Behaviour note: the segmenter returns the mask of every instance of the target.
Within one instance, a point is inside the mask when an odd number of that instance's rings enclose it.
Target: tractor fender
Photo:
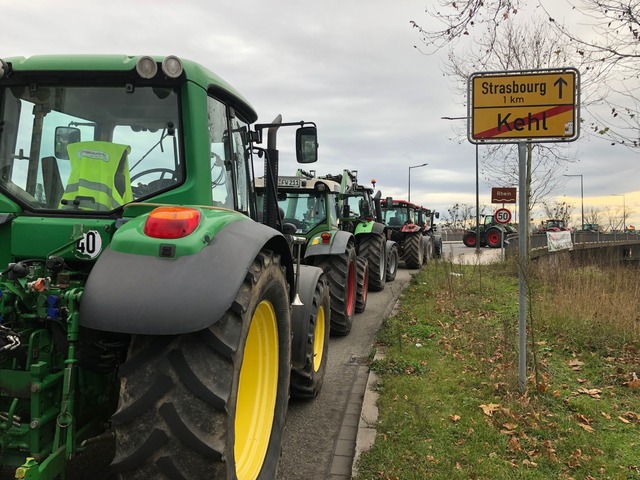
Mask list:
[[[383,224],[378,222],[368,222],[364,223],[359,223],[356,227],[355,232],[356,236],[362,234],[383,234],[385,228]]]
[[[80,325],[99,330],[132,334],[171,335],[198,331],[214,324],[230,308],[255,258],[264,247],[279,254],[291,289],[293,288],[293,267],[289,247],[284,236],[275,230],[250,220],[231,222],[214,236],[212,241],[196,254],[174,258],[164,258],[120,252],[108,248],[104,250],[90,273],[80,303]]]
[[[315,236],[308,244],[305,253],[305,258],[320,255],[333,255],[345,253],[349,242],[354,242],[354,237],[352,233],[340,230],[332,232],[333,240],[330,244],[326,244],[319,242],[314,244]]]
[[[313,266],[301,265],[298,286],[299,299],[303,305],[297,305],[293,302],[291,315],[292,329],[292,356],[291,361],[294,368],[302,369],[305,365],[307,346],[307,339],[309,331],[309,321],[313,304],[313,300],[316,286],[323,272],[323,269]]]

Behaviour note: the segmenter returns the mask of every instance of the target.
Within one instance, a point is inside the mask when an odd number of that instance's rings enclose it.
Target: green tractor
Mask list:
[[[295,125],[297,161],[305,163],[317,160],[316,126],[307,122],[258,124],[254,108],[226,82],[196,63],[174,57],[95,55],[4,58],[0,64],[0,263],[4,265],[0,277],[0,464],[19,479],[60,479],[96,450],[122,478],[276,478],[289,395],[314,396],[320,388],[326,360],[329,298],[322,270],[296,261],[290,250],[296,240],[277,219],[276,186],[269,184],[260,222],[253,185],[253,157],[264,157],[266,172],[277,172],[276,129]],[[269,133],[266,148],[260,147],[265,129]]]
[[[395,241],[387,239],[387,228],[381,220],[380,198],[381,194],[380,190],[373,195],[374,188],[364,186],[358,183],[357,171],[344,170],[341,174],[321,177],[341,183],[341,194],[338,200],[338,206],[340,228],[354,234],[356,241],[358,257],[367,259],[369,267],[368,285],[370,291],[382,291],[387,281],[394,281],[397,272],[399,256],[398,247]],[[372,180],[374,187],[376,182]]]
[[[300,170],[293,176],[277,176],[277,199],[280,217],[288,232],[305,239],[299,248],[303,264],[319,266],[325,272],[330,291],[331,319],[331,333],[337,335],[347,335],[351,330],[355,313],[362,312],[366,308],[368,264],[358,259],[355,235],[339,229],[339,221],[336,207],[340,190],[340,184],[334,181],[316,177],[310,173]],[[259,207],[266,200],[267,194],[264,178],[256,178],[256,187]]]
[[[390,232],[390,239],[398,244],[400,256],[407,268],[414,269],[420,269],[424,263],[427,263],[432,256],[433,248],[433,236],[426,232],[426,221],[421,221],[421,207],[403,200],[394,200],[390,198],[381,201],[381,208],[384,221]]]
[[[482,221],[479,226],[480,228],[480,247],[500,248],[503,244],[503,236],[505,244],[507,243],[507,236],[510,234],[517,233],[517,231],[512,225],[501,225],[496,222],[493,215],[482,215]],[[475,227],[472,229],[466,230],[462,240],[465,246],[475,248],[477,244],[477,236]]]

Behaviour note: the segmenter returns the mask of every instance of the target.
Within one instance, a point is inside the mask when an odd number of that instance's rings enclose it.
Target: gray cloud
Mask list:
[[[325,0],[321,2],[240,0],[171,2],[113,0],[107,3],[70,0],[62,2],[0,0],[4,21],[0,36],[3,56],[62,53],[173,54],[198,61],[233,85],[254,105],[264,123],[281,113],[285,121],[312,120],[319,126],[320,161],[313,167],[322,174],[348,168],[358,170],[362,184],[375,177],[383,194],[403,199],[407,194],[408,167],[428,162],[429,166],[411,171],[411,199],[442,211],[457,202],[475,204],[475,149],[464,137],[464,122],[441,120],[442,116],[466,116],[465,99],[454,92],[452,82],[441,74],[442,55],[424,56],[415,47],[420,39],[408,21],[432,22],[423,11],[430,0],[350,0]],[[568,167],[567,173],[584,174],[585,196],[626,193],[629,210],[636,202],[637,156],[624,149],[610,147],[605,141],[585,137],[576,143],[580,161]],[[290,139],[283,135],[281,142],[284,174],[295,171]],[[579,184],[568,178],[564,190],[557,195],[579,196]],[[491,184],[481,183],[481,202],[488,202]],[[261,162],[255,161],[256,173],[261,173]],[[611,206],[621,201],[611,197]]]

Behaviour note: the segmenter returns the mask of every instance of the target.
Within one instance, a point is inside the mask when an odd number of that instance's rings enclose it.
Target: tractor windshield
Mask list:
[[[283,223],[291,223],[295,225],[297,233],[306,234],[318,225],[327,223],[327,219],[333,226],[337,225],[335,209],[327,208],[325,195],[314,191],[304,192],[284,192],[280,191],[278,197],[278,205],[284,215]]]
[[[33,83],[0,88],[0,190],[25,208],[31,210],[52,210],[68,212],[110,212],[129,202],[154,195],[180,183],[184,177],[178,138],[180,129],[177,91],[171,88],[158,88],[127,85],[113,86],[50,86]]]
[[[397,206],[399,207],[387,208],[383,208],[383,213],[384,221],[389,227],[405,225],[403,224],[407,223],[414,223],[415,219],[415,212],[413,208],[409,208],[405,206]]]
[[[404,225],[407,220],[407,208],[397,208],[399,209],[391,208],[387,209],[383,209],[383,213],[384,221],[388,226],[400,226]]]

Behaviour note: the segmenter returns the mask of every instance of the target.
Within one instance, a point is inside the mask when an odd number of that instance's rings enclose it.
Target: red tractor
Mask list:
[[[427,262],[431,256],[432,248],[432,236],[425,233],[425,228],[424,224],[421,225],[419,220],[421,207],[403,200],[393,200],[389,198],[381,202],[383,217],[391,240],[395,241],[399,247],[400,255],[407,268],[413,269],[417,269],[421,268],[422,264]]]

